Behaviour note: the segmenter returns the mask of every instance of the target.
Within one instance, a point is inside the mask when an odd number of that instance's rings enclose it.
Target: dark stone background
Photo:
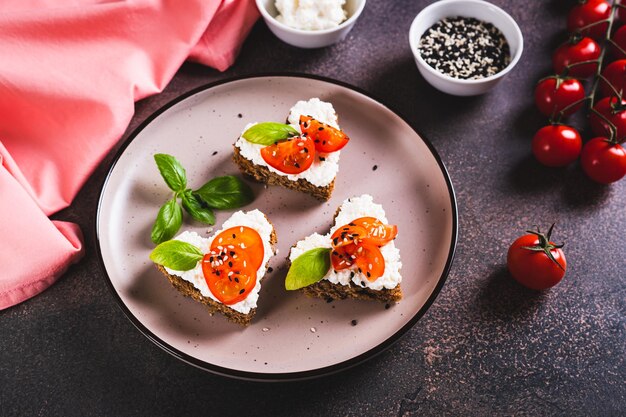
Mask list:
[[[566,15],[573,2],[494,0],[517,20],[525,36],[525,52],[517,68],[491,94],[474,98],[458,98],[438,93],[419,76],[406,38],[412,18],[430,1],[370,0],[356,27],[341,45],[307,52],[279,42],[260,21],[250,35],[235,66],[223,74],[195,64],[185,64],[163,93],[139,102],[129,132],[164,103],[199,85],[225,77],[262,72],[287,71],[317,74],[348,82],[369,92],[402,114],[435,144],[450,172],[459,199],[460,235],[456,259],[445,287],[429,311],[403,339],[377,358],[343,373],[306,382],[269,384],[236,381],[206,373],[173,358],[141,335],[125,317],[109,292],[95,252],[94,225],[98,195],[113,154],[104,161],[70,207],[54,217],[79,223],[85,234],[87,255],[51,288],[35,298],[0,313],[0,415],[110,416],[141,415],[403,416],[416,415],[624,415],[626,408],[625,377],[626,179],[612,186],[599,186],[586,179],[578,166],[560,170],[542,168],[530,156],[530,139],[545,120],[533,108],[532,91],[537,80],[550,72],[550,52],[563,40]],[[533,224],[547,226],[556,221],[555,241],[565,240],[569,268],[563,283],[544,293],[530,292],[512,281],[505,268],[506,249],[515,237]]]

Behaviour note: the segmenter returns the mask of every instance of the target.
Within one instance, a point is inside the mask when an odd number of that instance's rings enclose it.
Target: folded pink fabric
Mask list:
[[[80,230],[73,224],[49,220],[48,216],[68,206],[93,170],[123,134],[134,112],[134,101],[161,91],[184,61],[189,58],[223,71],[233,63],[240,46],[258,16],[253,0],[133,0],[121,1],[75,0],[3,0],[0,5],[0,266],[0,309],[10,307],[43,291],[83,254]]]

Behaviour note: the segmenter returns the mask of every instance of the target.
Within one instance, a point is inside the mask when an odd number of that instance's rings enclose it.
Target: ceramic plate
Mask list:
[[[306,76],[281,75],[241,78],[204,86],[178,98],[155,113],[133,133],[114,161],[102,190],[96,223],[99,252],[114,295],[133,324],[152,341],[173,355],[191,364],[219,374],[254,380],[280,380],[312,377],[338,371],[361,362],[382,351],[410,329],[425,312],[441,289],[452,262],[457,233],[457,213],[453,189],[444,165],[431,144],[393,111],[367,95],[343,83]],[[159,207],[171,196],[153,161],[154,153],[168,153],[179,159],[186,169],[190,187],[196,188],[214,176],[239,173],[231,159],[232,145],[247,123],[258,121],[284,121],[293,103],[316,96],[334,105],[342,128],[352,139],[341,155],[340,168],[332,200],[322,203],[305,194],[277,187],[251,183],[257,199],[243,210],[261,209],[273,223],[278,235],[278,254],[269,262],[273,270],[263,281],[257,313],[251,325],[245,328],[230,322],[220,315],[210,316],[202,305],[178,293],[156,269],[148,257],[153,247],[149,232]],[[401,250],[404,300],[387,308],[383,303],[349,300],[328,302],[283,289],[289,248],[298,240],[314,232],[327,233],[336,209],[347,198],[365,193],[373,195],[375,202],[383,204],[390,222],[398,225],[399,234],[395,244]],[[190,229],[207,236],[208,227],[186,219],[181,230]],[[216,230],[233,212],[217,212]]]

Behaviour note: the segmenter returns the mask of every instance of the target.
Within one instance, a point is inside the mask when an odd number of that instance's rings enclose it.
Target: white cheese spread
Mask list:
[[[267,164],[261,155],[261,149],[266,146],[249,142],[240,136],[235,143],[235,146],[239,148],[241,156],[253,162],[254,164],[267,167],[269,171],[282,176],[286,176],[289,180],[296,181],[299,179],[303,179],[318,187],[324,187],[329,185],[337,175],[339,167],[340,150],[328,154],[322,153],[317,153],[313,164],[304,172],[297,174],[288,174],[277,170]],[[323,123],[325,123],[339,129],[336,112],[331,104],[320,100],[319,98],[312,98],[307,101],[298,101],[290,110],[288,121],[294,128],[300,132],[299,123],[300,115],[310,116]],[[257,123],[250,123],[245,126],[242,133]]]
[[[336,229],[360,217],[375,217],[384,223],[388,223],[383,207],[379,204],[374,203],[372,196],[365,194],[359,197],[350,198],[344,201],[335,220],[335,224],[327,235],[322,235],[315,233],[298,242],[291,250],[289,258],[291,262],[305,252],[319,247],[331,248],[331,237]],[[385,269],[383,275],[371,283],[365,275],[355,270],[349,269],[335,271],[331,268],[324,278],[335,284],[347,285],[351,283],[374,290],[390,289],[394,288],[400,283],[402,278],[400,272],[402,265],[399,250],[395,247],[394,240],[379,248],[385,261]]]
[[[244,300],[228,306],[234,310],[247,315],[252,309],[257,307],[257,303],[261,286],[261,280],[266,272],[267,263],[273,254],[270,239],[273,227],[262,212],[257,210],[247,212],[239,211],[235,213],[222,225],[222,229],[209,238],[205,238],[194,232],[186,231],[178,235],[174,239],[192,244],[200,249],[203,253],[207,253],[214,238],[216,236],[224,230],[237,226],[247,226],[257,231],[262,239],[264,247],[264,256],[263,261],[257,272],[257,278],[256,285]],[[212,294],[205,280],[200,261],[193,270],[185,271],[177,271],[165,268],[167,272],[193,284],[195,288],[199,290],[203,296],[208,297],[218,302],[217,298]]]
[[[338,26],[346,19],[347,14],[343,7],[346,2],[345,0],[276,0],[275,6],[279,13],[276,19],[280,22],[295,29],[306,30],[321,30],[333,28]]]

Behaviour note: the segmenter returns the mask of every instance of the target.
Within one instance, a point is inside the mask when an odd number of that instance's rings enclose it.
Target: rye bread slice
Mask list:
[[[157,269],[166,276],[170,283],[182,294],[206,306],[210,314],[219,313],[223,314],[229,320],[244,326],[249,325],[256,312],[256,308],[252,309],[248,314],[241,313],[223,304],[208,297],[203,296],[200,291],[191,283],[176,275],[169,274],[163,266],[156,264]],[[275,245],[277,242],[277,236],[274,228],[269,238],[273,253],[275,254]],[[262,282],[267,276],[267,272],[260,281]],[[266,265],[266,272],[269,265]]]
[[[291,180],[285,176],[274,173],[264,166],[254,164],[253,162],[242,156],[238,147],[234,145],[233,161],[237,164],[242,173],[251,177],[257,181],[265,183],[269,185],[278,185],[290,189],[307,193],[321,201],[326,201],[330,199],[335,183],[335,178],[329,185],[322,187],[316,186],[304,179],[299,179],[296,181]]]
[[[386,303],[393,302],[397,302],[402,299],[403,295],[400,283],[395,287],[391,289],[373,290],[369,288],[365,288],[355,284],[351,280],[348,285],[330,283],[327,279],[323,279],[318,282],[303,288],[300,290],[307,296],[315,298],[322,298],[328,300],[340,300],[349,298],[365,300],[374,300]],[[333,227],[336,223],[336,219],[342,207],[338,207],[333,218],[334,222]]]

